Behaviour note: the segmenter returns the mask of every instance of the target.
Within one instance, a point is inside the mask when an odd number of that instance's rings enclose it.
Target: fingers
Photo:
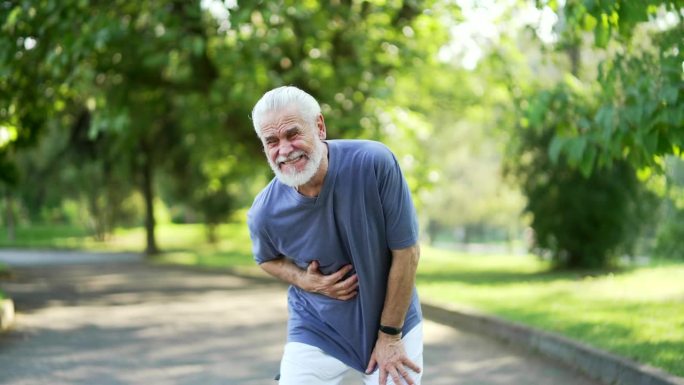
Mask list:
[[[312,260],[307,267],[307,274],[313,283],[310,291],[325,295],[332,298],[340,300],[348,300],[354,298],[358,293],[358,276],[355,274],[343,280],[341,279],[350,272],[354,267],[350,264],[344,266],[334,273],[329,275],[324,275],[319,271],[320,265],[320,261]]]
[[[370,374],[375,368],[376,363],[377,363],[374,352],[373,352],[370,359],[369,363],[365,372],[366,374]]]
[[[396,370],[397,374],[392,374],[392,380],[393,378],[395,384],[403,384],[404,382],[399,382],[399,379],[402,378],[405,380],[406,385],[414,385],[413,379],[409,373],[404,368],[400,368]]]
[[[366,374],[370,374],[373,366],[378,368],[378,381],[380,385],[387,385],[387,382],[397,385],[415,385],[414,375],[421,372],[421,368],[408,358],[402,348],[398,350],[396,345],[386,345],[379,341],[374,349]]]
[[[387,369],[380,367],[379,380],[379,384],[386,385],[387,379],[391,377],[394,384],[399,385],[415,385],[413,379],[407,370],[402,366],[400,365],[396,367],[392,366]],[[372,372],[367,369],[365,374],[369,374]]]
[[[353,288],[358,287],[358,278],[356,274],[354,274],[348,278],[343,281],[341,281],[337,282],[334,286],[335,289],[342,291],[353,289]]]
[[[337,295],[337,299],[345,300],[353,298],[357,294],[358,290],[358,280],[356,275],[353,275],[345,280],[338,283],[333,286],[332,289]]]
[[[319,263],[317,260],[313,260],[308,266],[307,269],[307,273],[312,274],[317,274],[319,273],[318,268],[319,270]]]
[[[344,266],[334,273],[328,276],[328,277],[331,281],[336,282],[340,281],[343,277],[353,269],[353,266],[350,264]]]
[[[355,297],[358,293],[359,292],[354,291],[354,292],[344,295],[338,296],[336,299],[340,300],[345,301],[349,300]]]
[[[381,368],[380,370],[379,377],[379,385],[386,385],[387,381],[387,371]]]
[[[410,360],[408,359],[404,359],[402,362],[404,366],[408,367],[409,368],[414,371],[414,372],[419,373],[421,372],[421,368],[416,364]]]
[[[402,377],[395,368],[393,368],[388,372],[389,376],[393,379],[394,384],[404,384],[405,382],[401,380]],[[403,378],[406,378],[406,383],[409,385],[413,385],[409,376],[408,378],[405,377]],[[384,384],[386,383],[382,382],[380,383]]]
[[[350,264],[344,266],[334,273],[325,276],[325,280],[332,283],[336,283],[341,280],[344,276],[350,272],[354,267]],[[307,268],[307,273],[320,275],[322,273],[319,271],[320,265],[318,260],[312,260],[309,264]]]
[[[354,297],[358,294],[358,283],[355,283],[355,284],[347,288],[342,289],[336,288],[335,288],[331,291],[332,297],[341,300],[348,300]]]

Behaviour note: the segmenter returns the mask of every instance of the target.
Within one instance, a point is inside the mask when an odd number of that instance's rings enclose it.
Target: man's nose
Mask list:
[[[279,155],[283,155],[286,156],[290,154],[293,150],[292,143],[288,140],[281,140],[279,144],[279,150],[278,148]]]

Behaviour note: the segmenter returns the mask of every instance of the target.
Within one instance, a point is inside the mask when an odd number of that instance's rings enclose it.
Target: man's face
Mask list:
[[[319,167],[323,154],[323,146],[321,132],[318,127],[304,120],[296,107],[291,106],[281,110],[272,112],[267,115],[261,128],[261,138],[269,164],[276,176],[282,183],[294,187],[302,185],[309,181],[315,174]]]

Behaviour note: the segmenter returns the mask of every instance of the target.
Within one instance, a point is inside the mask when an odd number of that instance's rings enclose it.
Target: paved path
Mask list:
[[[26,252],[32,263],[14,262],[14,278],[1,280],[0,285],[15,301],[18,314],[13,330],[0,336],[0,384],[14,385],[27,384],[95,384],[102,385],[127,384],[270,385],[277,370],[285,335],[286,311],[284,286],[220,273],[147,265],[131,254],[107,255]],[[425,385],[509,384],[597,385],[550,362],[483,337],[425,321]],[[0,250],[0,261],[22,260],[22,252]],[[354,378],[348,378],[344,385],[359,384]]]

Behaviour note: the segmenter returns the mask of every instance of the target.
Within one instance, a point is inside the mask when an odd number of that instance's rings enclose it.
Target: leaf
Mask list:
[[[193,41],[193,54],[196,56],[200,56],[203,54],[205,47],[205,43],[203,39],[199,37],[196,37]]]
[[[581,162],[587,143],[587,136],[579,136],[568,141],[567,152],[570,164],[576,166]]]
[[[652,130],[646,134],[643,139],[643,144],[644,150],[648,153],[652,154],[656,152],[658,147],[658,133],[656,130]]]
[[[607,23],[602,23],[597,26],[594,33],[595,41],[595,45],[600,48],[605,48],[607,45],[610,38],[611,28]]]
[[[549,157],[554,164],[558,163],[558,161],[560,154],[567,142],[568,138],[557,135],[555,135],[552,140],[549,146],[548,153]]]
[[[609,105],[605,105],[600,108],[596,114],[594,120],[600,129],[605,130],[612,130],[614,109]]]
[[[662,98],[667,104],[674,105],[677,103],[678,95],[679,91],[677,86],[674,84],[668,84],[663,87],[661,93]]]
[[[579,165],[580,171],[585,178],[588,178],[592,173],[594,165],[597,155],[597,148],[593,145],[588,147]]]

